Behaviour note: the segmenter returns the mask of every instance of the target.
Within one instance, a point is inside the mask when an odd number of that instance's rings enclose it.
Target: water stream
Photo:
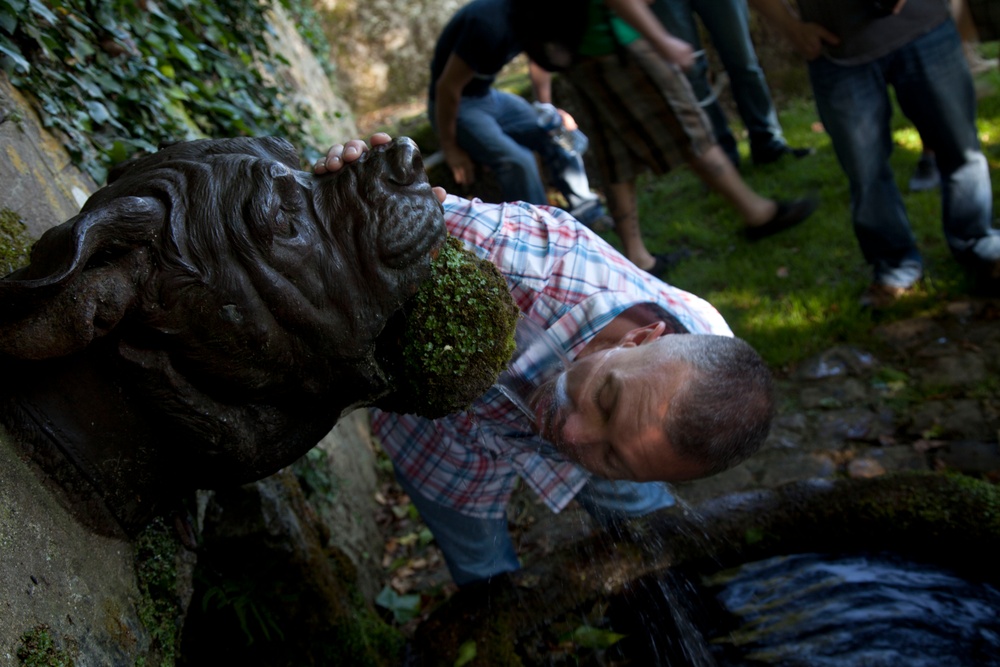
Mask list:
[[[691,667],[1000,667],[1000,590],[988,583],[967,580],[943,567],[909,561],[893,554],[850,555],[804,554],[778,557],[745,565],[706,577],[689,577],[672,572],[635,583],[629,592],[612,601],[607,618],[615,631],[629,635],[607,653],[603,664]]]
[[[541,387],[561,374],[569,365],[568,356],[552,339],[545,329],[532,321],[522,317],[518,322],[515,333],[516,348],[508,367],[498,378],[495,386],[525,414],[532,424],[536,424],[536,416],[532,401]]]

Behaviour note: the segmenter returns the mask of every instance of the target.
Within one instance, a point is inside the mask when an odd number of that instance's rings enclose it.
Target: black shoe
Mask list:
[[[801,223],[814,212],[818,204],[818,200],[815,195],[787,202],[783,201],[777,202],[777,210],[770,220],[759,226],[745,226],[744,231],[745,237],[750,241],[756,241],[770,236]]]
[[[654,263],[651,267],[644,270],[654,276],[663,279],[669,271],[682,261],[690,256],[690,251],[686,249],[682,249],[669,253],[654,254]]]
[[[923,153],[920,158],[908,183],[909,191],[914,192],[932,190],[936,188],[940,185],[940,174],[937,167],[935,157],[933,153]]]
[[[752,155],[752,160],[755,165],[761,165],[773,163],[777,161],[786,155],[790,155],[798,159],[815,154],[815,149],[810,147],[791,147],[786,144],[779,147],[765,151],[760,152]]]

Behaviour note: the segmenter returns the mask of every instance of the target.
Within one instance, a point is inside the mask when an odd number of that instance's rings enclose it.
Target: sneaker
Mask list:
[[[892,286],[880,283],[871,283],[859,299],[859,304],[863,309],[878,310],[885,309],[892,305],[905,295],[911,292],[914,288],[912,285],[908,287],[900,287]]]
[[[752,160],[755,165],[763,165],[775,162],[787,155],[790,155],[798,159],[815,154],[815,149],[810,147],[793,147],[783,144],[782,146],[752,155]]]
[[[937,188],[940,184],[940,174],[937,168],[935,156],[931,153],[924,152],[921,156],[909,181],[908,185],[910,192],[917,192],[931,190]]]

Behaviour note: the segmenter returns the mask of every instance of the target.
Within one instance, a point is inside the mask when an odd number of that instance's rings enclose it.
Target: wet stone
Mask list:
[[[801,380],[816,380],[849,375],[858,375],[872,368],[876,362],[873,356],[869,353],[851,346],[838,346],[823,352],[803,362],[796,371],[795,376]]]
[[[817,432],[828,437],[832,436],[844,440],[875,440],[880,432],[880,424],[877,413],[869,409],[859,407],[822,413],[817,420]]]
[[[863,456],[876,462],[888,471],[915,471],[928,469],[928,462],[925,455],[909,445],[895,445],[868,449]]]
[[[802,407],[808,409],[820,408],[825,409],[833,409],[866,401],[871,392],[868,385],[864,382],[855,378],[848,377],[841,380],[825,382],[803,388],[799,396]]]
[[[849,462],[847,466],[847,476],[853,479],[866,479],[880,476],[886,473],[886,469],[875,459],[868,457],[857,458]]]
[[[749,467],[755,471],[758,484],[767,487],[774,487],[789,482],[809,479],[830,477],[836,473],[836,466],[833,460],[829,457],[816,454],[802,453],[787,453],[780,456],[772,456],[770,452],[766,452],[757,456]]]
[[[971,399],[929,401],[915,406],[909,414],[909,421],[904,432],[913,437],[982,440],[986,440],[996,437],[996,423],[987,419],[979,401]]]
[[[713,476],[699,480],[678,484],[673,487],[679,497],[692,504],[696,504],[705,500],[749,489],[755,488],[754,459]]]
[[[932,359],[922,368],[919,375],[923,387],[969,387],[981,382],[986,379],[986,373],[981,356],[970,352],[956,354],[951,354]]]
[[[957,441],[951,443],[935,452],[936,459],[947,468],[974,475],[1000,472],[1000,445],[995,442]]]
[[[896,322],[877,328],[876,333],[888,344],[901,349],[912,349],[945,335],[945,329],[937,322],[930,318],[923,317]]]

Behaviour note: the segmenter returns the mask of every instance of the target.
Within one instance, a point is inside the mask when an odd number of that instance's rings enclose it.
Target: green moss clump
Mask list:
[[[27,667],[73,667],[74,661],[66,652],[56,649],[53,639],[47,626],[43,624],[23,633],[21,637],[21,643],[16,652],[21,664]]]
[[[0,208],[0,277],[5,276],[14,270],[26,264],[29,254],[31,243],[26,231],[26,226],[18,214],[8,208]]]
[[[514,352],[514,334],[519,312],[503,277],[494,265],[466,250],[459,240],[449,236],[432,264],[432,274],[412,299],[404,336],[403,377],[397,402],[405,411],[431,418],[436,418],[465,409],[492,386]]]

